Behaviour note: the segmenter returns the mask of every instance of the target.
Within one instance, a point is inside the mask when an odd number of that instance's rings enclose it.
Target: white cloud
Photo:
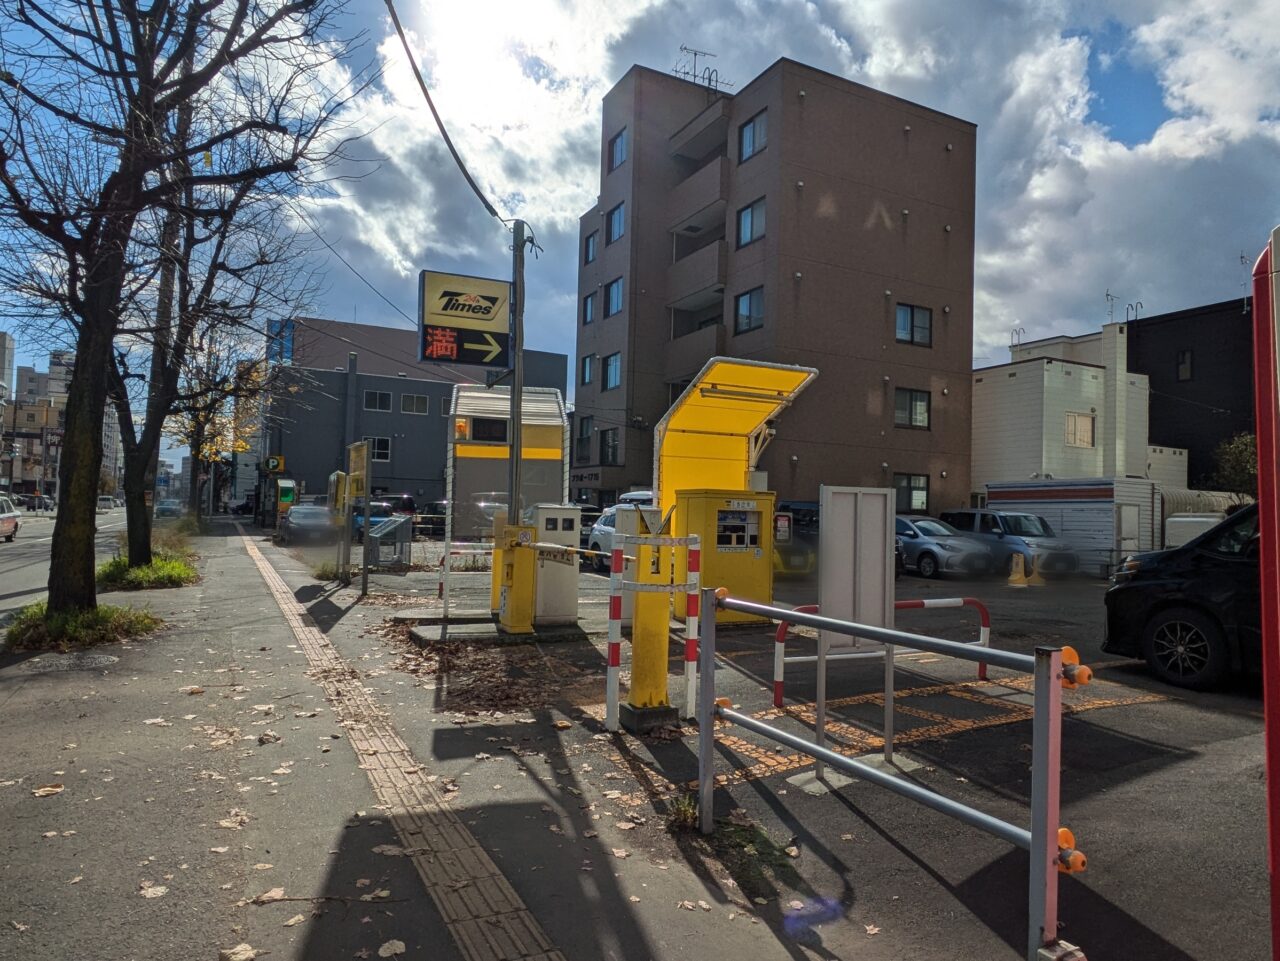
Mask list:
[[[1027,337],[1090,330],[1105,319],[1108,287],[1125,303],[1143,300],[1146,315],[1244,294],[1241,250],[1251,260],[1278,216],[1280,191],[1274,174],[1280,155],[1280,28],[1264,15],[1265,1],[1172,0],[941,4],[924,0],[660,0],[623,4],[584,0],[415,4],[402,0],[401,12],[438,107],[471,171],[502,212],[530,220],[547,252],[529,271],[530,346],[572,351],[578,218],[598,193],[599,100],[633,62],[664,70],[680,57],[679,44],[715,51],[720,78],[742,85],[779,56],[791,57],[979,124],[975,344],[979,364],[1004,361],[1009,327],[1027,327]],[[385,158],[379,170],[341,187],[317,214],[328,236],[379,287],[408,309],[414,301],[418,268],[440,265],[501,275],[508,267],[507,237],[472,198],[442,145],[389,25],[375,25],[387,78],[359,103],[360,124],[371,131],[363,151]],[[1128,147],[1090,118],[1090,34],[1113,24],[1128,58],[1154,72],[1170,115],[1148,141]],[[369,300],[335,264],[333,316],[348,317],[348,300]]]

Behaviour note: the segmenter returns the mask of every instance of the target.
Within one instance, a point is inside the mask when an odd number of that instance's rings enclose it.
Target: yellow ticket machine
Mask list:
[[[698,535],[701,545],[701,582],[704,587],[726,587],[732,596],[765,604],[772,604],[773,568],[773,521],[776,496],[773,492],[718,490],[687,490],[676,492],[675,537]],[[717,612],[717,623],[751,623],[765,620],[751,615],[722,610]],[[687,582],[687,553],[678,551],[676,582]],[[687,608],[683,595],[677,595],[675,610],[680,620]]]

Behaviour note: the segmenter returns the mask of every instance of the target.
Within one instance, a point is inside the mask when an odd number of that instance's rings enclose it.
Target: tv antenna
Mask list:
[[[699,50],[682,44],[679,49],[683,55],[673,66],[672,71],[673,75],[697,83],[701,83],[713,90],[718,90],[721,86],[728,87],[735,86],[732,82],[719,79],[718,70],[705,64],[700,74],[698,68],[698,57],[713,58],[718,56],[708,51]]]
[[[1110,293],[1109,288],[1107,288],[1104,295],[1108,304],[1108,323],[1114,322],[1114,305],[1118,298]]]

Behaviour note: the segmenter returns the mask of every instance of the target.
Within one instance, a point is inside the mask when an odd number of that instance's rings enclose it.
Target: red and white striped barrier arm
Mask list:
[[[611,554],[609,616],[607,650],[607,675],[606,730],[619,731],[619,677],[621,657],[624,553],[619,541],[621,537],[616,537]]]
[[[689,590],[686,595],[687,601],[685,624],[685,680],[684,717],[689,720],[696,716],[697,666],[699,639],[700,575],[700,549],[698,539],[694,537],[687,549],[687,562]]]

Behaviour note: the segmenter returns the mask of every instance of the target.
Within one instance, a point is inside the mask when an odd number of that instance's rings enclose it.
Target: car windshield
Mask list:
[[[312,506],[306,507],[297,507],[290,509],[289,515],[295,519],[306,520],[319,519],[328,517],[329,513],[327,508]]]
[[[386,517],[391,515],[392,511],[391,505],[387,503],[372,503],[370,506],[370,516],[375,517]]]
[[[1002,518],[1005,530],[1009,534],[1027,537],[1050,537],[1055,536],[1052,528],[1044,519],[1035,515],[1025,514],[1004,514]]]
[[[179,502],[175,500],[163,500],[159,502],[159,507],[179,507]]]
[[[927,536],[942,537],[961,536],[961,532],[944,522],[930,519],[913,520],[913,522],[918,531]]]

